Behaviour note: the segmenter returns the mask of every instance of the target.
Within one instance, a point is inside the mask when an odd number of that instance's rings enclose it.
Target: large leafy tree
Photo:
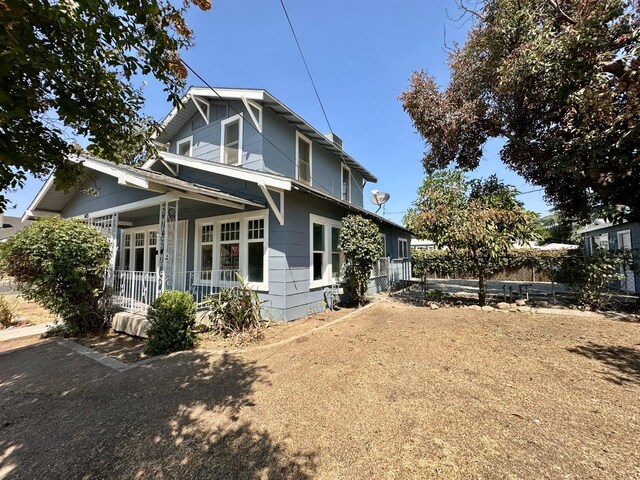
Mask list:
[[[186,0],[174,6],[167,0],[145,0],[134,2],[123,0],[2,0],[0,8],[0,191],[23,186],[28,174],[43,177],[56,169],[56,187],[67,188],[78,179],[81,171],[79,166],[66,160],[74,148],[71,139],[84,136],[92,145],[92,149],[106,159],[118,162],[131,159],[131,152],[141,152],[150,149],[149,133],[156,123],[138,113],[144,102],[143,91],[134,85],[134,80],[142,82],[141,77],[154,77],[163,85],[169,100],[178,105],[187,73],[178,51],[192,44],[192,34],[182,17],[191,3],[206,11],[210,6],[210,0]],[[0,193],[0,211],[6,204],[6,197]]]
[[[491,272],[492,265],[498,265],[500,258],[507,255],[510,248],[535,238],[536,214],[525,209],[522,203],[517,198],[517,190],[513,187],[503,184],[494,175],[485,180],[468,180],[461,171],[446,170],[436,172],[426,177],[418,192],[418,198],[403,220],[417,238],[428,238],[436,242],[439,247],[447,247],[453,254],[468,258],[479,281],[479,301],[482,306],[486,304],[486,278]]]
[[[546,197],[564,217],[584,220],[595,212],[636,220],[640,219],[640,66],[640,11],[637,0],[481,0],[474,11],[468,10],[474,19],[465,44],[452,49],[449,61],[452,79],[444,91],[427,72],[417,72],[411,77],[411,88],[402,95],[403,104],[428,146],[423,163],[429,172],[454,164],[467,170],[478,166],[484,145],[491,137],[505,140],[500,156],[504,163],[532,183],[544,187]]]

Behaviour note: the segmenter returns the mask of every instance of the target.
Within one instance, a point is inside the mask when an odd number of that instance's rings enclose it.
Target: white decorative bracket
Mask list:
[[[271,191],[263,184],[259,183],[258,186],[259,186],[267,201],[278,221],[281,226],[284,225],[284,190],[277,190],[280,196],[280,203],[279,208],[271,195]]]
[[[193,95],[192,94],[192,98],[196,107],[200,113],[207,124],[209,123],[209,106],[208,102],[205,101],[200,98]]]
[[[246,97],[242,97],[243,103],[259,133],[262,133],[262,107],[258,104],[252,100],[248,100]]]

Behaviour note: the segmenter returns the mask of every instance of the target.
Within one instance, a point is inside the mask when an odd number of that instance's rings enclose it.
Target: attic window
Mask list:
[[[311,185],[312,157],[312,142],[303,135],[296,131],[296,178],[300,181],[309,185]]]
[[[180,155],[187,156],[191,156],[192,150],[192,137],[188,137],[188,138],[182,140],[177,143],[177,154]]]
[[[230,165],[237,165],[241,164],[242,146],[242,115],[236,115],[222,122],[221,123],[221,162]]]

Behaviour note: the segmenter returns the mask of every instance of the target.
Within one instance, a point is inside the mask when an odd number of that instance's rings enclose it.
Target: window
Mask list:
[[[380,233],[379,235],[380,241],[382,245],[382,253],[381,257],[385,257],[387,256],[386,241],[386,236],[384,233]]]
[[[121,242],[121,260],[120,269],[123,270],[145,272],[155,272],[157,263],[157,243],[158,233],[157,229],[151,229],[148,227],[141,227],[139,228],[127,229],[122,233]]]
[[[398,257],[401,258],[407,258],[408,256],[408,243],[406,239],[398,239]]]
[[[608,233],[605,233],[591,237],[592,241],[592,251],[596,248],[604,249],[605,250],[609,250],[609,235]]]
[[[312,166],[312,144],[310,140],[298,132],[296,132],[296,178],[300,181],[309,185],[312,184],[311,176]]]
[[[230,165],[237,165],[241,164],[242,146],[242,115],[236,115],[221,122],[222,137],[221,140],[221,162]]]
[[[351,180],[350,178],[351,174],[350,170],[347,166],[343,165],[342,168],[342,185],[341,196],[342,200],[347,202],[351,202]]]
[[[249,220],[247,229],[248,233],[248,260],[247,279],[251,282],[262,283],[264,280],[264,255],[265,249],[264,238],[265,240],[264,231],[264,219],[256,219],[254,220]]]
[[[344,261],[344,257],[338,247],[341,222],[311,214],[310,217],[310,288],[328,285],[339,279]]]
[[[177,154],[180,155],[188,156],[192,156],[192,136],[177,142]]]
[[[254,288],[261,290],[267,290],[268,259],[266,238],[268,237],[268,211],[264,210],[257,212],[248,212],[244,214],[235,214],[196,220],[196,239],[194,269],[200,268],[200,273],[197,277],[196,282],[227,282],[235,280],[236,272],[240,273]]]

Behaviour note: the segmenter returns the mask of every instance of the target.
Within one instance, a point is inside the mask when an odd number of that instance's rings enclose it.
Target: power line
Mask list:
[[[545,189],[543,188],[538,188],[533,190],[522,192],[518,192],[518,196],[528,194],[537,192],[542,191]]]
[[[330,132],[333,133],[333,130],[330,123],[324,107],[312,76],[299,41],[295,31],[291,20],[283,0],[279,0],[289,25],[298,49],[312,85],[319,103],[325,119],[329,128]]]
[[[233,105],[230,101],[221,96],[214,87],[213,87],[192,67],[183,59],[181,59],[182,62],[188,70],[189,70],[202,82],[223,102],[234,112],[239,115],[240,113]],[[251,122],[247,122],[260,136],[272,146],[287,160],[293,165],[297,165],[295,160],[291,159],[288,155],[266,136],[255,127]],[[333,189],[328,188],[317,180],[313,180],[312,171],[310,174],[314,185],[317,185],[321,187],[327,192],[333,192]],[[364,191],[357,182],[353,182],[363,194],[363,204],[364,202]],[[353,177],[351,173],[349,177]]]

